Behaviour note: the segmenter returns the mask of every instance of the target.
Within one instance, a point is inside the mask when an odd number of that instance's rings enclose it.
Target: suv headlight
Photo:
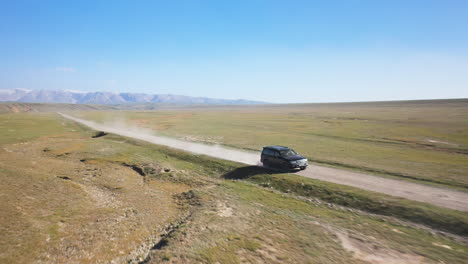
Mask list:
[[[291,164],[295,165],[298,164],[298,161],[290,161],[290,165]]]

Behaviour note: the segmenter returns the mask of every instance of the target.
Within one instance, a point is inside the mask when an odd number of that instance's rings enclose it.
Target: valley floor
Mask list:
[[[204,156],[192,154],[112,134],[101,134],[54,114],[0,114],[1,133],[0,142],[0,263],[273,263],[464,263],[468,255],[466,215],[460,212],[356,190],[288,174],[278,174]],[[372,210],[373,202],[383,205],[391,215],[384,215]],[[411,210],[426,217],[421,223],[408,214]],[[462,229],[453,229],[440,223],[457,223],[452,225]]]

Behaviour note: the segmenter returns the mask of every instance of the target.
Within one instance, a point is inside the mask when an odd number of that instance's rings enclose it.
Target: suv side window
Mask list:
[[[275,156],[274,151],[270,149],[265,149],[265,154],[269,156]]]
[[[280,156],[279,152],[271,149],[266,148],[266,149],[263,150],[263,154],[266,155],[273,157],[278,157]]]

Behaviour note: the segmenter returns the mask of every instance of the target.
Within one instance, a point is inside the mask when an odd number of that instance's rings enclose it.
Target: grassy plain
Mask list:
[[[468,188],[468,99],[442,100],[356,103],[280,105],[225,107],[202,107],[171,109],[163,109],[156,111],[145,111],[95,112],[81,113],[82,117],[102,122],[125,122],[129,125],[148,128],[159,134],[191,140],[225,145],[252,150],[260,150],[262,146],[275,144],[291,146],[314,162],[325,165],[365,171],[370,173],[445,185],[464,189]]]
[[[86,162],[86,158],[95,155],[105,156],[113,153],[112,146],[101,141],[91,138],[92,132],[75,124],[58,118],[56,114],[8,114],[0,116],[1,131],[0,156],[0,231],[2,235],[0,242],[0,263],[89,263],[108,262],[112,260],[123,262],[128,259],[136,259],[142,254],[140,246],[147,243],[147,239],[154,240],[159,239],[159,231],[167,224],[180,217],[183,213],[172,197],[174,193],[187,191],[190,187],[183,184],[164,183],[158,184],[152,183],[144,184],[141,176],[131,169],[119,163],[98,163]],[[153,203],[151,199],[159,200],[158,204]]]
[[[399,212],[392,211],[392,217],[370,214],[356,204],[365,203],[358,197],[370,197],[373,203],[408,208],[424,208],[416,214],[433,213],[438,217],[448,217],[466,226],[466,216],[456,211],[426,206],[419,203],[358,190],[284,174],[271,174],[267,171],[238,174],[244,170],[253,171],[238,164],[196,155],[110,134],[94,138],[95,132],[61,118],[55,114],[0,114],[0,191],[0,224],[2,236],[0,240],[0,263],[52,262],[57,263],[95,263],[100,262],[137,263],[146,258],[146,263],[218,263],[264,262],[272,263],[464,263],[468,250],[465,238],[446,235],[411,222]],[[326,194],[334,194],[353,208],[343,207],[338,199],[327,199]],[[320,193],[303,191],[309,185]],[[144,249],[152,248],[147,258]],[[465,234],[456,230],[448,230],[454,233]]]

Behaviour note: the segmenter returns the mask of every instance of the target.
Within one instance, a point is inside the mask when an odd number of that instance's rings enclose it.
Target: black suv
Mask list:
[[[261,156],[261,162],[267,167],[274,167],[289,170],[295,169],[299,169],[304,170],[308,165],[308,161],[305,157],[301,156],[296,152],[292,149],[287,147],[281,146],[267,146],[263,148]]]

